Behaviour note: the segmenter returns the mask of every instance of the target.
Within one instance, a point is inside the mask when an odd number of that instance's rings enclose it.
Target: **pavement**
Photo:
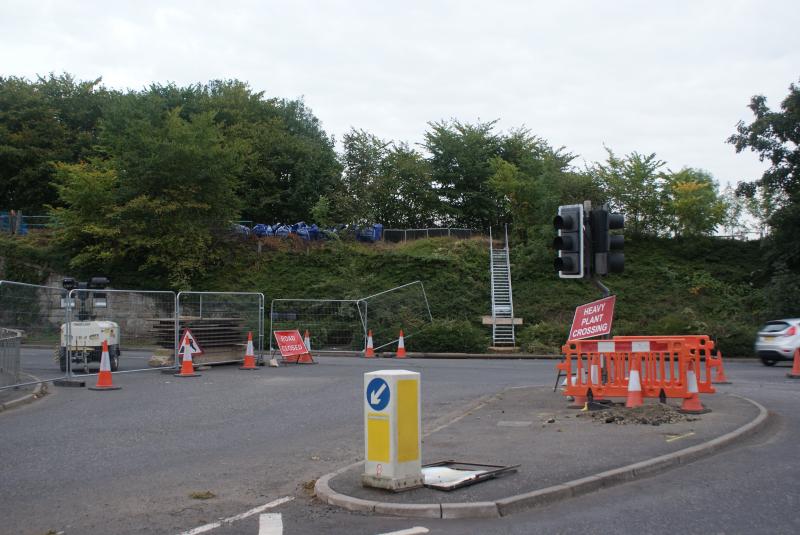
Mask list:
[[[754,401],[728,393],[704,395],[701,402],[712,412],[689,417],[682,421],[657,425],[634,423],[624,425],[591,417],[590,413],[570,408],[564,395],[544,386],[510,388],[496,395],[484,397],[464,410],[429,424],[423,432],[422,464],[446,460],[497,465],[521,465],[516,472],[451,491],[422,488],[396,493],[361,486],[362,462],[351,464],[318,479],[315,486],[316,496],[324,502],[358,512],[421,518],[496,518],[658,473],[717,452],[722,448],[759,430],[767,421],[767,409]],[[677,409],[678,400],[668,400]],[[658,400],[646,400],[654,405]]]

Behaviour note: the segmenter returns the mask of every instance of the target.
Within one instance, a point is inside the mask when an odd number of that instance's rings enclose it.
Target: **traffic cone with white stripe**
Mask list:
[[[304,335],[304,344],[305,346],[307,351],[310,352],[311,350],[311,345],[309,332],[306,328]]]
[[[365,352],[365,358],[374,358],[375,356],[373,341],[372,332],[370,329],[368,332],[367,344]]]
[[[572,400],[572,404],[568,406],[568,408],[581,409],[585,407],[588,402],[588,396],[575,395]],[[571,380],[572,385],[575,386],[578,382],[578,375],[572,375]],[[585,373],[582,373],[583,379],[585,379]]]
[[[643,397],[641,385],[640,370],[640,357],[631,355],[631,367],[629,372],[627,397],[625,406],[628,408],[635,408],[643,405]]]
[[[406,351],[404,343],[404,334],[401,328],[399,335],[398,346],[396,354],[396,358],[406,358]]]
[[[180,372],[173,375],[177,377],[198,377],[202,375],[194,371],[192,356],[192,351],[188,344],[185,335],[178,353],[182,355],[182,363]]]
[[[689,397],[685,398],[679,411],[679,412],[687,414],[701,414],[710,412],[710,409],[705,408],[702,404],[699,398],[699,393],[697,379],[694,367],[694,361],[690,360],[688,369],[686,373],[687,390]]]
[[[96,386],[88,388],[91,390],[95,390],[99,391],[104,390],[117,390],[122,388],[114,385],[113,387],[112,379],[112,375],[110,367],[110,359],[109,355],[108,344],[106,340],[103,340],[100,365],[100,369]]]
[[[794,379],[800,379],[800,348],[797,348],[794,354],[793,367],[791,372],[787,373],[787,377]]]
[[[257,370],[254,353],[253,343],[252,336],[252,332],[248,332],[248,338],[245,356],[243,365],[238,369],[245,370]]]

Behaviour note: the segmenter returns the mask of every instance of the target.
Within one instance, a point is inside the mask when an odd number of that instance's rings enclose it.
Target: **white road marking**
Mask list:
[[[283,533],[282,515],[278,513],[279,514],[261,514],[259,521],[259,535],[282,535]]]
[[[429,530],[424,527],[419,526],[397,531],[390,532],[379,534],[380,535],[419,535],[429,533]]]
[[[201,526],[188,531],[182,532],[178,535],[196,535],[207,532],[222,526],[224,524],[232,523],[249,517],[253,515],[258,514],[268,509],[276,507],[282,504],[293,500],[295,497],[287,496],[273,501],[240,514],[212,523]]]

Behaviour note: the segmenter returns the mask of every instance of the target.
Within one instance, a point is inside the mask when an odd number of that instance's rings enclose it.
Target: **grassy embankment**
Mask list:
[[[490,329],[481,325],[479,316],[490,313],[487,241],[481,240],[426,239],[397,245],[383,244],[369,245],[341,242],[308,245],[297,240],[270,240],[259,255],[253,242],[232,242],[224,265],[219,266],[205,280],[196,282],[194,289],[215,290],[261,291],[269,298],[318,298],[341,299],[363,297],[418,279],[424,283],[435,324],[407,342],[408,350],[483,352],[489,344]],[[758,244],[716,239],[693,240],[629,239],[626,244],[626,273],[607,277],[603,281],[617,295],[614,334],[665,334],[706,333],[716,338],[725,356],[750,356],[754,334],[764,315],[764,297],[760,279],[760,256]],[[599,298],[599,291],[589,282],[558,279],[552,269],[553,252],[542,246],[512,246],[512,276],[516,317],[524,318],[525,325],[517,331],[522,350],[539,353],[556,353],[566,336],[575,306]],[[12,238],[0,237],[1,278],[40,283],[50,272],[69,273],[66,258],[41,237]],[[131,274],[111,274],[112,280],[132,280]]]

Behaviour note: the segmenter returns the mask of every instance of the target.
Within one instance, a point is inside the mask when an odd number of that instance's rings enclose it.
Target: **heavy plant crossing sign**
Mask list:
[[[615,301],[616,296],[612,296],[583,305],[577,307],[575,313],[569,336],[569,340],[574,340],[583,339],[610,334],[612,325]]]

